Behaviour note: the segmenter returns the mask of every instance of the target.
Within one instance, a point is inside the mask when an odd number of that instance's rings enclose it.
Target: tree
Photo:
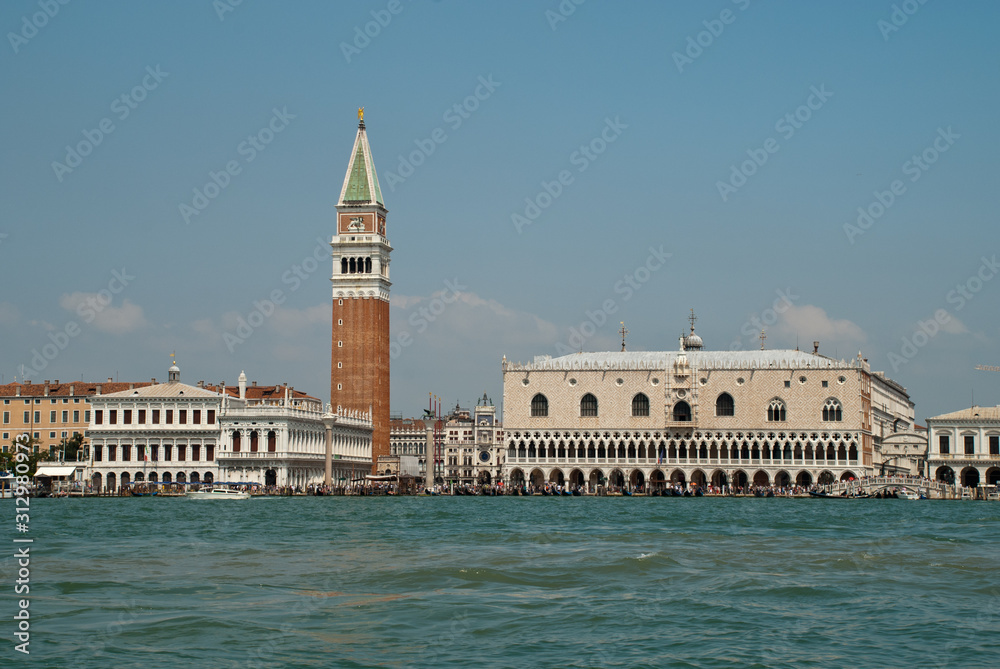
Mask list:
[[[38,451],[39,440],[31,436],[24,443],[27,447],[17,444],[16,439],[12,440],[6,452],[0,453],[0,470],[11,472],[15,472],[20,475],[34,476],[39,462],[49,459],[49,453]],[[16,472],[16,466],[26,464],[28,467],[27,471]]]
[[[72,437],[63,438],[60,443],[59,449],[63,454],[62,461],[69,462],[76,462],[79,458],[80,453],[83,449],[84,436],[77,431]]]

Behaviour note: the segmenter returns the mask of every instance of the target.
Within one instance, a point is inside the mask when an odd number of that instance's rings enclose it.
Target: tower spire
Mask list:
[[[358,129],[339,200],[337,206],[379,205],[384,206],[384,204],[364,123],[364,107],[359,107],[358,112]]]

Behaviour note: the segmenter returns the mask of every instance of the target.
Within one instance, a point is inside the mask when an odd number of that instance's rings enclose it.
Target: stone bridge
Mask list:
[[[888,488],[899,488],[904,487],[914,491],[921,492],[930,497],[933,491],[937,497],[944,497],[953,491],[953,487],[943,482],[930,480],[922,477],[904,476],[876,476],[852,481],[841,481],[824,486],[823,490],[829,494],[836,495],[843,493],[850,495],[859,493],[864,494],[873,494]]]

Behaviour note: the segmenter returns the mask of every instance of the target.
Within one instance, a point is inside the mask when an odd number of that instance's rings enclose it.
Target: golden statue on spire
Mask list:
[[[358,113],[357,111],[359,121],[363,122],[364,118],[364,108],[363,106],[358,108]]]

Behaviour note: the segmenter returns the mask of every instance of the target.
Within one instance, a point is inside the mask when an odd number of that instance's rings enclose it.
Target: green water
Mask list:
[[[31,551],[31,655],[14,652],[15,560],[0,560],[5,645],[0,654],[0,666],[65,667],[560,667],[849,667],[1000,667],[1000,503],[941,501],[683,498],[339,498],[317,497],[211,501],[155,498],[31,500]],[[5,499],[0,539],[14,553],[13,505]]]

